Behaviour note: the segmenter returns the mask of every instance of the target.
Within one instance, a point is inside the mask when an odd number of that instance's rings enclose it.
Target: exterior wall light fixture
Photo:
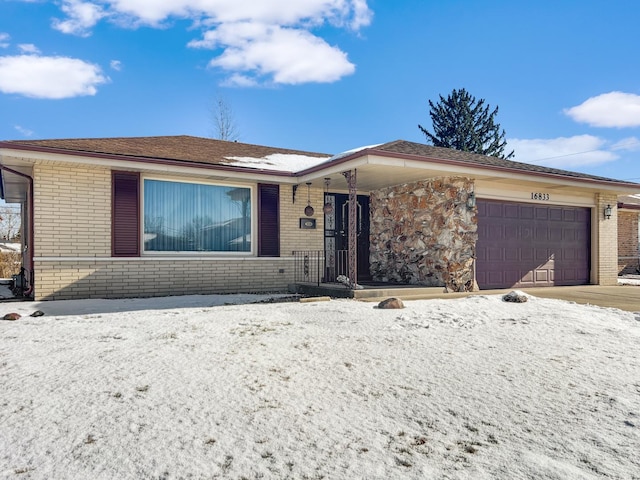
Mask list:
[[[310,187],[312,183],[310,182],[306,182],[307,188],[308,197],[308,201],[307,205],[304,210],[305,215],[311,217],[314,213],[314,209],[311,205],[310,198]]]
[[[333,211],[333,205],[329,202],[328,195],[328,191],[330,183],[330,178],[325,178],[325,202],[323,208],[323,212],[325,215],[329,215],[334,212]]]
[[[469,210],[474,209],[476,206],[476,197],[474,191],[471,191],[468,196],[467,198],[467,202],[466,203]]]
[[[606,219],[610,219],[612,215],[612,208],[610,204],[609,204],[605,207],[604,212],[604,218]]]

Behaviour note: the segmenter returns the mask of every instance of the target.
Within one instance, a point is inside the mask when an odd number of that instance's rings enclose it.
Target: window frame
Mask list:
[[[140,254],[146,256],[192,256],[223,257],[227,258],[234,257],[257,257],[258,229],[258,212],[257,185],[253,183],[220,182],[203,179],[189,179],[173,177],[166,177],[151,175],[140,175],[140,209],[141,213],[140,218]],[[195,185],[205,185],[217,187],[247,188],[250,192],[250,205],[251,213],[250,226],[251,230],[250,237],[251,248],[248,252],[238,251],[154,251],[145,249],[144,232],[145,202],[145,180],[150,180],[177,183],[181,183]]]

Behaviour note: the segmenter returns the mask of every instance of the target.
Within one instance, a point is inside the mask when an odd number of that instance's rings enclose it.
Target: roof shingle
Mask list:
[[[416,143],[403,140],[396,140],[371,149],[376,151],[400,154],[405,155],[442,160],[448,160],[465,163],[471,166],[482,166],[536,173],[556,175],[581,179],[587,179],[608,182],[624,183],[633,184],[633,182],[626,182],[619,180],[609,178],[531,164],[502,159],[497,157],[486,156],[468,152]]]
[[[22,146],[46,150],[61,150],[79,153],[104,154],[105,155],[156,159],[213,165],[225,165],[229,163],[224,159],[231,157],[240,157],[263,158],[269,155],[276,154],[302,155],[321,158],[331,156],[326,154],[263,146],[183,135],[176,136],[134,137],[79,139],[21,140],[1,142],[6,146]]]

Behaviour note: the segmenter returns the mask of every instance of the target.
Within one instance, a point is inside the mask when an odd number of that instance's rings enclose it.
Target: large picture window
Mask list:
[[[252,226],[251,209],[251,188],[144,179],[144,251],[149,252],[251,252]]]

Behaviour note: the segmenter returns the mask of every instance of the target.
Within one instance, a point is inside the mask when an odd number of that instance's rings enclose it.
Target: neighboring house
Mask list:
[[[23,205],[25,292],[37,299],[144,296],[285,290],[292,283],[303,281],[333,281],[339,273],[348,276],[351,287],[369,281],[445,287],[455,291],[494,288],[588,284],[614,285],[618,274],[618,196],[640,194],[640,184],[521,163],[403,141],[361,148],[335,156],[186,136],[164,137],[0,141],[1,197]]]
[[[631,274],[640,274],[640,200],[640,194],[634,195],[623,196],[618,199],[618,267],[620,275]]]

